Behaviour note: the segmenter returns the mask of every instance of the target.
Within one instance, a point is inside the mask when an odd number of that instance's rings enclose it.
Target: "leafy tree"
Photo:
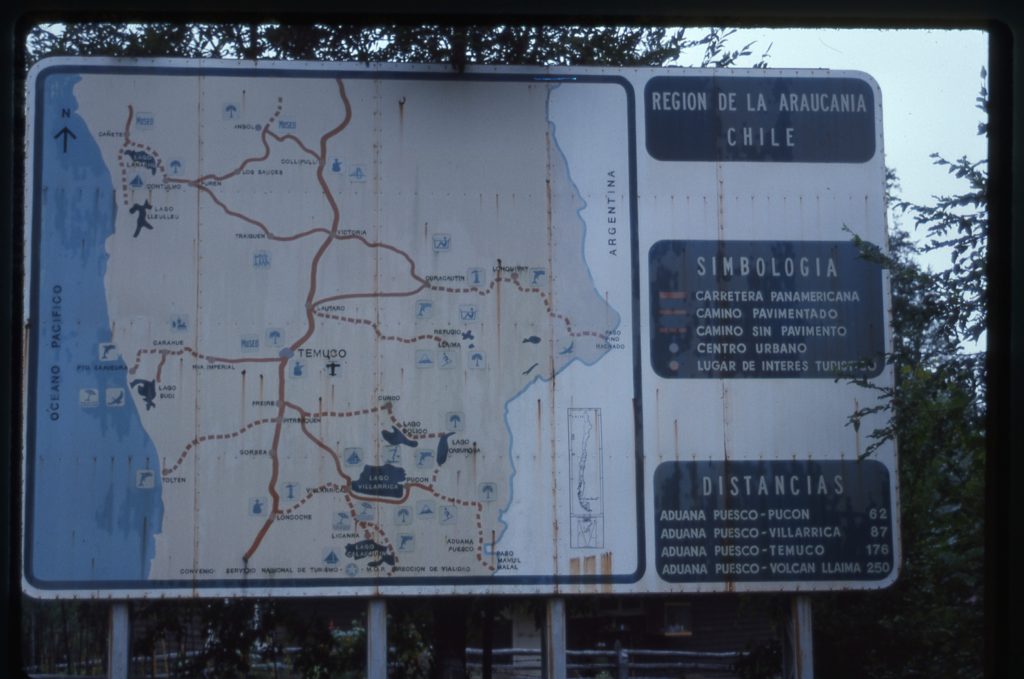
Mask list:
[[[306,24],[297,25],[220,23],[212,24],[147,23],[130,25],[104,22],[87,22],[62,25],[41,25],[33,27],[26,38],[29,59],[60,55],[165,56],[200,58],[287,59],[338,61],[384,61],[408,63],[448,63],[458,68],[468,64],[659,66],[697,53],[695,65],[726,67],[753,56],[753,42],[733,50],[726,43],[736,30],[712,28],[699,37],[691,38],[684,28],[621,26],[500,25],[455,26],[447,25],[350,25]],[[752,66],[766,66],[767,50]]]
[[[302,650],[293,658],[292,669],[302,677],[312,679],[336,678],[341,679],[354,679],[365,675],[366,625],[361,616],[354,615],[348,620],[319,611],[315,612],[298,602],[280,606],[284,613],[282,621],[288,643],[300,645]]]
[[[39,601],[27,600],[22,609],[22,635],[20,652],[25,664],[39,672],[54,673],[88,673],[95,668],[90,661],[102,660],[106,645],[106,621],[110,611],[107,605],[89,601]]]
[[[871,433],[875,443],[898,438],[903,566],[899,581],[883,594],[844,593],[818,599],[816,615],[816,656],[819,672],[828,677],[977,677],[982,675],[984,627],[982,610],[984,541],[985,351],[974,348],[984,336],[987,316],[985,262],[988,231],[988,178],[986,161],[948,160],[935,154],[934,161],[966,184],[960,194],[936,197],[926,206],[899,199],[892,202],[895,218],[909,217],[927,239],[917,245],[907,231],[897,228],[890,236],[890,254],[885,257],[877,247],[861,242],[863,253],[888,268],[892,287],[895,387],[881,392],[881,404],[855,415],[853,425],[867,412],[886,410],[891,415],[886,425]],[[922,253],[948,253],[950,268],[935,272],[919,263]],[[982,88],[978,108],[987,111],[987,92]],[[898,183],[890,172],[890,195],[898,194]]]

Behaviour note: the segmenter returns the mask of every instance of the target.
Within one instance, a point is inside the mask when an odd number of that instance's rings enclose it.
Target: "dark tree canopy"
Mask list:
[[[825,677],[979,677],[983,675],[984,639],[983,591],[985,471],[986,353],[978,341],[983,341],[988,317],[986,263],[989,227],[987,162],[961,158],[953,162],[935,155],[933,161],[963,181],[961,192],[918,204],[899,199],[895,175],[890,173],[889,193],[897,226],[890,235],[890,253],[884,256],[878,248],[862,243],[865,255],[881,261],[891,275],[894,350],[889,358],[895,369],[895,388],[881,390],[879,405],[868,409],[889,411],[888,425],[868,434],[876,441],[898,439],[903,568],[896,585],[882,593],[840,594],[819,598],[816,608],[817,669]],[[949,265],[935,272],[921,263],[925,252],[948,256]],[[915,230],[910,232],[898,227],[899,221],[909,218]],[[987,92],[982,88],[978,108],[987,110]]]
[[[34,26],[27,37],[28,54],[32,60],[55,55],[168,56],[199,58],[224,58],[339,61],[434,62],[451,64],[457,68],[469,64],[657,66],[685,58],[690,66],[732,66],[753,56],[753,43],[732,50],[726,43],[735,30],[713,28],[694,38],[691,29],[666,27],[502,25],[472,26],[387,24],[374,26],[313,24],[300,25],[217,23],[173,23],[119,24],[100,22]],[[766,51],[751,67],[765,66]]]

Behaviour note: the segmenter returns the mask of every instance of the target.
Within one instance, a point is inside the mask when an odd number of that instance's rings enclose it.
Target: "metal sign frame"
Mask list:
[[[838,391],[845,403],[858,388],[836,379],[840,373],[810,375],[801,370],[759,375],[752,382],[741,370],[712,370],[703,375],[671,375],[655,366],[652,352],[660,322],[673,314],[659,314],[653,253],[658,242],[707,243],[777,242],[791,250],[810,247],[812,243],[827,243],[836,248],[845,247],[843,225],[831,223],[823,230],[803,208],[772,207],[788,200],[785,185],[791,175],[815,194],[820,215],[822,197],[836,199],[821,182],[858,181],[859,185],[846,193],[861,195],[863,219],[851,229],[868,240],[885,241],[882,198],[880,98],[876,84],[863,74],[792,70],[707,72],[698,69],[470,68],[458,75],[443,67],[336,65],[259,62],[255,65],[168,60],[56,59],[37,64],[30,77],[26,202],[31,235],[26,248],[26,269],[32,278],[25,300],[28,367],[26,374],[24,529],[24,588],[35,596],[56,597],[88,594],[119,597],[252,595],[298,596],[336,593],[402,595],[406,594],[569,593],[617,592],[795,591],[885,587],[894,580],[899,561],[898,502],[894,447],[883,447],[877,456],[888,477],[884,489],[889,510],[886,573],[854,574],[815,578],[688,577],[658,571],[665,560],[658,550],[665,546],[656,533],[665,528],[655,512],[661,501],[668,500],[667,511],[681,511],[682,492],[669,498],[655,480],[670,467],[681,468],[721,461],[738,467],[756,460],[770,474],[794,464],[859,464],[860,444],[825,453],[814,448],[837,436],[830,430],[805,438],[777,434],[769,446],[758,449],[750,444],[756,437],[737,434],[738,428],[762,427],[771,421],[771,413],[755,423],[731,423],[728,408],[747,413],[776,386],[805,409],[805,413],[774,413],[780,419],[802,419],[812,413],[831,418],[829,427],[842,426],[833,409],[818,410],[823,399]],[[252,577],[245,572],[234,577],[208,577],[197,569],[183,576],[161,580],[96,578],[92,580],[39,577],[35,570],[39,559],[34,542],[47,523],[37,517],[37,454],[37,432],[45,398],[40,393],[45,371],[61,361],[43,361],[46,330],[53,328],[52,308],[48,320],[45,299],[59,293],[42,289],[40,258],[50,254],[42,240],[43,148],[62,149],[78,140],[72,127],[50,129],[60,116],[45,99],[45,81],[50,76],[84,73],[118,74],[138,78],[155,75],[268,78],[347,78],[369,82],[410,80],[451,84],[484,83],[528,84],[549,89],[592,84],[608,85],[620,91],[627,107],[617,115],[626,122],[625,180],[618,178],[617,191],[626,199],[620,210],[627,213],[629,239],[621,239],[621,223],[608,221],[603,226],[607,240],[628,249],[629,281],[622,281],[632,303],[620,312],[631,326],[623,343],[632,368],[631,409],[627,418],[633,429],[626,437],[634,442],[624,468],[632,475],[633,498],[626,500],[635,519],[631,537],[619,544],[633,544],[632,565],[623,570],[597,568],[596,562],[605,554],[621,556],[598,548],[581,551],[576,567],[563,564],[552,572],[523,575],[440,575],[421,577],[372,574],[332,577]],[[764,88],[786,83],[797,89],[819,85],[830,92],[844,83],[853,83],[858,92],[869,92],[867,113],[856,120],[872,119],[872,127],[857,138],[870,138],[870,150],[847,144],[836,159],[820,155],[821,141],[815,143],[817,157],[785,156],[786,144],[794,141],[782,131],[777,138],[769,131],[765,154],[735,154],[731,141],[743,140],[746,128],[769,129],[757,124],[759,110],[714,115],[714,101],[730,89],[756,95]],[[659,135],[676,135],[684,121],[671,116],[686,113],[684,102],[702,100],[712,102],[702,115],[722,132],[716,147],[693,150],[673,136],[673,146],[663,153],[657,150]],[[770,224],[754,234],[736,218],[736,185],[761,188],[751,192],[750,217],[763,207],[770,220],[788,216],[808,221],[797,229],[773,231]],[[871,346],[882,350],[891,345],[888,324],[888,281],[879,268],[876,299],[871,300],[871,323],[880,323],[871,334]],[[697,501],[686,510],[708,509],[706,517],[687,527],[705,528],[706,545],[688,551],[713,566],[715,545],[732,543],[732,536],[715,541],[710,515],[716,509]],[[719,419],[721,424],[693,436],[693,443],[679,442],[679,427],[693,434],[694,418],[684,413],[691,398],[703,402],[715,392],[721,407],[696,407],[696,420]],[[806,108],[789,129],[810,130],[817,125],[808,104],[800,103],[808,92],[794,91],[794,106]],[[659,101],[671,107],[653,132],[652,92],[667,93]],[[866,377],[891,385],[891,370],[878,361]],[[747,285],[719,276],[720,288],[757,289],[757,282]],[[143,151],[134,163],[145,170],[155,159]],[[682,178],[694,184],[678,191],[670,186]],[[667,310],[679,291],[665,289]],[[563,493],[573,472],[570,468],[566,478],[556,481]],[[848,208],[835,208],[831,217],[849,216]],[[705,308],[729,309],[729,303],[719,301]],[[836,139],[835,130],[825,129],[822,139]],[[764,266],[788,266],[783,259]],[[825,106],[822,91],[819,95],[817,107]],[[732,444],[748,447],[738,454]],[[566,548],[556,543],[552,548],[555,553]],[[569,412],[568,430],[575,426]],[[730,506],[725,493],[718,499]],[[824,348],[824,357],[837,350]]]

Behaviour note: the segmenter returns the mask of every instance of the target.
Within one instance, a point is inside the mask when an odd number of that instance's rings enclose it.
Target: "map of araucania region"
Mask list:
[[[109,350],[123,361],[124,391],[156,453],[156,464],[132,476],[133,492],[158,493],[162,509],[143,576],[152,581],[295,583],[358,578],[491,578],[632,572],[636,568],[635,505],[625,501],[606,522],[604,498],[635,494],[626,98],[621,85],[390,77],[142,74],[134,78],[99,72],[73,77],[73,115],[83,120],[111,178],[116,221],[101,243]]]

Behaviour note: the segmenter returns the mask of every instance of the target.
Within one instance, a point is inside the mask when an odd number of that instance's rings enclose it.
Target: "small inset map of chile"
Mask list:
[[[600,548],[604,547],[603,502],[603,486],[601,410],[597,408],[569,408],[568,413],[571,506],[570,513],[571,532],[570,546],[575,549]]]

